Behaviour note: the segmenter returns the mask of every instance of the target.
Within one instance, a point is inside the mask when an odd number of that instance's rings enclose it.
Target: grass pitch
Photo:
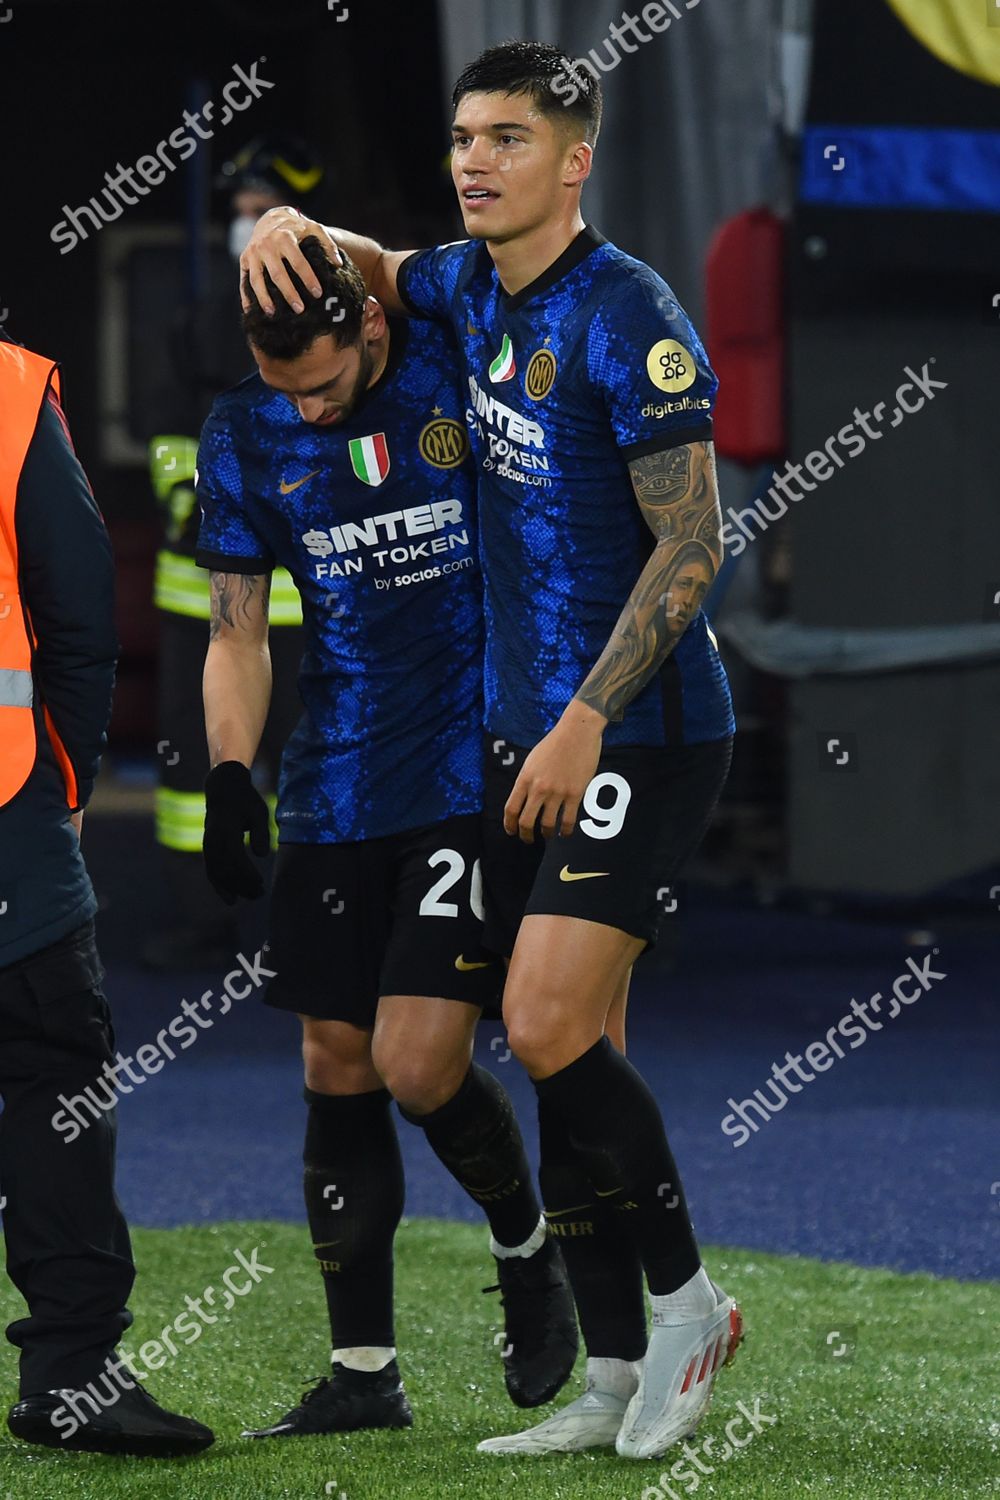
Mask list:
[[[498,1297],[480,1295],[493,1272],[484,1228],[438,1221],[406,1221],[397,1240],[397,1332],[401,1367],[416,1419],[412,1431],[254,1442],[239,1438],[241,1427],[274,1419],[298,1400],[306,1380],[329,1369],[324,1303],[304,1228],[268,1223],[234,1223],[169,1231],[134,1231],[140,1277],[132,1301],[137,1319],[124,1344],[135,1352],[185,1310],[184,1298],[220,1285],[237,1249],[274,1269],[146,1383],[159,1400],[214,1427],[216,1444],[194,1460],[154,1461],[52,1452],[0,1437],[0,1500],[121,1500],[150,1496],[220,1500],[512,1500],[661,1500],[689,1494],[759,1500],[789,1496],[844,1500],[919,1500],[1000,1494],[997,1333],[1000,1326],[1000,1285],[959,1283],[741,1251],[708,1250],[708,1270],[743,1303],[748,1339],[718,1381],[713,1405],[692,1447],[714,1433],[717,1454],[739,1402],[777,1419],[709,1474],[692,1467],[683,1481],[669,1476],[679,1450],[643,1463],[618,1459],[612,1449],[540,1460],[476,1454],[477,1439],[526,1426],[549,1412],[519,1413],[506,1398],[494,1334],[500,1329]],[[14,1351],[9,1349],[2,1391],[4,1411],[15,1398]],[[0,1298],[4,1323],[20,1313],[20,1300],[7,1285]],[[564,1400],[580,1390],[582,1360]]]

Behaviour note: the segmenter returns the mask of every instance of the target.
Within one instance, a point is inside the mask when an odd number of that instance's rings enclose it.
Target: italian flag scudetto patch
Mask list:
[[[357,478],[369,485],[376,486],[382,483],[390,468],[390,461],[385,434],[379,433],[375,435],[349,440],[349,452],[353,470]]]
[[[506,381],[513,377],[516,372],[516,367],[514,353],[509,334],[504,334],[500,351],[489,367],[489,379],[495,383]]]

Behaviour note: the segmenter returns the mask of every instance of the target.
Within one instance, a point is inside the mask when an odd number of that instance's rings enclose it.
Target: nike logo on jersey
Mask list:
[[[486,967],[490,967],[490,962],[470,962],[465,960],[461,954],[455,961],[455,968],[460,972],[468,972]]]
[[[611,872],[571,872],[569,866],[565,865],[560,871],[559,877],[562,882],[569,882],[593,878],[598,878],[609,875]]]
[[[279,488],[281,495],[287,495],[305,483],[310,479],[320,472],[320,470],[315,470],[310,473],[287,485],[283,479],[280,481]]]

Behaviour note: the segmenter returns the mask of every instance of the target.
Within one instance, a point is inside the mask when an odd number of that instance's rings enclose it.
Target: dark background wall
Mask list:
[[[9,308],[5,326],[12,337],[63,362],[65,402],[79,452],[106,515],[112,520],[152,505],[141,474],[109,471],[101,461],[96,436],[99,233],[63,256],[49,237],[66,204],[79,206],[104,186],[104,175],[150,152],[181,123],[190,84],[202,78],[217,100],[236,63],[248,70],[260,57],[259,75],[275,84],[117,222],[116,226],[184,221],[186,174],[203,149],[210,154],[212,172],[251,135],[277,127],[299,131],[322,149],[333,179],[321,206],[335,218],[396,242],[422,243],[454,232],[453,194],[441,166],[447,143],[439,77],[436,8],[432,0],[414,0],[391,8],[391,32],[383,5],[355,4],[345,25],[321,1],[179,0],[161,8],[124,0],[12,0],[10,21],[0,26],[0,150],[5,224],[0,249],[0,306]],[[213,202],[217,221],[224,223],[224,203]]]

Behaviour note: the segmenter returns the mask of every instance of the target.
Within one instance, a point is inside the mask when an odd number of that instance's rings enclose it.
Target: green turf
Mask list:
[[[678,1456],[642,1462],[619,1460],[612,1450],[543,1460],[492,1457],[474,1452],[478,1438],[527,1425],[505,1397],[495,1335],[499,1301],[480,1292],[492,1269],[481,1228],[434,1221],[405,1222],[398,1237],[398,1340],[416,1426],[408,1432],[251,1443],[238,1437],[241,1426],[275,1418],[300,1395],[300,1378],[321,1374],[328,1360],[321,1289],[305,1249],[305,1231],[288,1225],[241,1223],[172,1231],[137,1231],[134,1236],[140,1275],[127,1347],[135,1351],[184,1310],[184,1298],[220,1281],[237,1248],[276,1269],[199,1337],[147,1383],[160,1399],[213,1425],[218,1441],[202,1459],[157,1462],[49,1452],[0,1438],[0,1500],[110,1499],[145,1496],[247,1500],[334,1496],[336,1500],[578,1500],[657,1500],[668,1491],[649,1488]],[[701,1496],[770,1500],[790,1495],[835,1500],[921,1500],[1000,1493],[997,1355],[1000,1285],[957,1283],[746,1252],[707,1252],[709,1270],[743,1302],[749,1336],[734,1365],[720,1376],[713,1407],[698,1436],[721,1435],[739,1400],[779,1419],[696,1487]],[[11,1349],[0,1394],[5,1407],[15,1395]],[[4,1323],[21,1310],[9,1287],[0,1299]],[[692,1492],[692,1481],[672,1480],[676,1496]]]

